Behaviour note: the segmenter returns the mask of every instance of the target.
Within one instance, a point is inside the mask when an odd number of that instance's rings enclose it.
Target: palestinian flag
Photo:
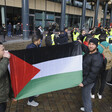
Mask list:
[[[50,92],[68,88],[74,87],[78,85],[82,82],[82,53],[81,46],[78,41],[73,43],[71,43],[63,45],[47,47],[38,48],[36,49],[29,49],[14,51],[10,51],[11,55],[10,64],[10,73],[12,86],[14,93],[14,95],[17,100],[22,99],[27,97]]]

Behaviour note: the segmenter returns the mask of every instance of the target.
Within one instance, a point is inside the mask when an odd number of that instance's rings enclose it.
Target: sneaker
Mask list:
[[[91,98],[94,99],[95,99],[95,95],[93,94],[91,94]]]
[[[85,111],[84,107],[81,107],[80,109],[81,111]]]
[[[97,94],[99,99],[102,99],[102,94],[101,96],[98,92]]]
[[[38,103],[33,100],[34,101],[30,102],[28,101],[27,105],[34,106],[35,107],[39,105],[39,103]]]
[[[106,82],[106,84],[112,86],[112,81],[108,81],[110,82]]]

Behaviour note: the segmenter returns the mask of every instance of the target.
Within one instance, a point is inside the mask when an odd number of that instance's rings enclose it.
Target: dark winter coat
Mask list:
[[[89,54],[89,50],[88,47],[83,44],[82,45],[82,49],[84,53],[85,51],[85,54],[83,58],[83,82],[82,82],[84,86],[87,85],[88,85],[95,82],[97,80],[98,76],[98,75],[100,72],[103,66],[103,58],[102,54],[101,54],[98,52],[91,54]]]
[[[2,34],[5,35],[6,35],[7,31],[6,27],[4,26],[2,26]]]
[[[37,36],[41,38],[41,41],[43,39],[43,35],[39,29],[37,29],[36,34]]]
[[[8,31],[11,31],[12,29],[12,25],[10,23],[7,28]]]
[[[68,43],[68,39],[64,34],[60,34],[56,41],[57,44],[64,44]]]
[[[37,48],[39,47],[37,46],[33,43],[32,43],[30,44],[26,47],[26,49]]]

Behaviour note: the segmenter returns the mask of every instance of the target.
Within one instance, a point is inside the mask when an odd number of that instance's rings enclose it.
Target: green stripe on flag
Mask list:
[[[17,96],[16,98],[17,100],[25,98],[30,96],[34,96],[34,95],[46,93],[59,90],[73,87],[78,86],[82,81],[82,70],[80,71],[73,72],[67,73],[59,74],[45,77],[32,80],[27,84]]]

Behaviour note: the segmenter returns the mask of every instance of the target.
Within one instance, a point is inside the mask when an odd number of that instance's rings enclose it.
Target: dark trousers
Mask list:
[[[92,112],[92,105],[91,96],[90,94],[91,92],[92,87],[93,89],[94,83],[87,85],[82,88],[82,98],[85,111],[86,112]]]
[[[29,102],[32,102],[33,101],[35,97],[33,96],[31,97],[29,97]]]
[[[7,35],[3,34],[2,39],[3,43],[5,40],[5,36]]]
[[[6,108],[6,105],[8,104],[4,103],[0,103],[0,112],[5,112]]]
[[[96,94],[95,93],[97,87],[99,91],[99,93],[101,96],[103,92],[105,87],[107,74],[108,74],[108,70],[104,70],[104,72],[103,70],[100,76],[101,77],[97,79],[93,88],[92,89],[92,94]],[[99,86],[100,84],[100,88]]]

